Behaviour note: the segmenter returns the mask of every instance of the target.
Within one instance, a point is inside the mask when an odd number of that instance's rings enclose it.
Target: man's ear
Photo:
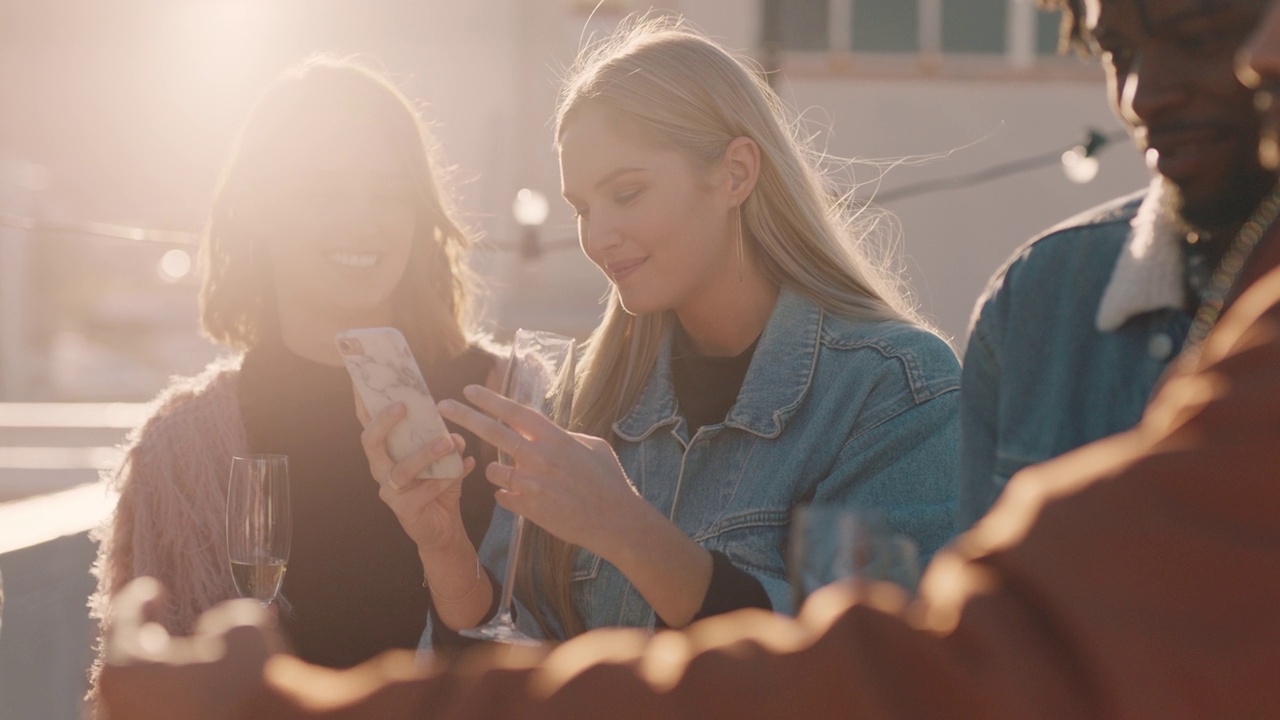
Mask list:
[[[760,151],[756,142],[749,137],[741,136],[730,141],[726,147],[722,163],[729,180],[728,191],[735,207],[741,204],[752,192],[759,177],[760,163]]]

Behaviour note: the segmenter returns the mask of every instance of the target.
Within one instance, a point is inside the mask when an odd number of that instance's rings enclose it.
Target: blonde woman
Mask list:
[[[94,614],[104,621],[117,591],[135,576],[154,575],[171,589],[159,619],[172,633],[189,633],[202,610],[236,595],[225,547],[226,496],[231,455],[266,451],[290,456],[294,535],[278,613],[282,628],[296,652],[318,664],[339,667],[356,664],[388,648],[415,648],[423,630],[431,595],[423,588],[416,543],[404,534],[394,514],[406,508],[382,502],[396,494],[370,482],[349,378],[334,345],[335,332],[350,327],[393,325],[408,337],[430,387],[440,397],[456,396],[466,384],[489,382],[496,361],[468,338],[469,284],[461,259],[470,237],[454,220],[433,159],[434,143],[412,104],[383,75],[350,60],[316,57],[290,70],[266,91],[253,110],[216,192],[203,243],[202,327],[209,336],[239,351],[196,377],[177,381],[158,398],[154,414],[135,433],[125,461],[112,478],[121,495],[114,517],[102,531]],[[469,484],[460,478],[433,484],[438,495],[418,500],[456,516],[477,543],[492,514],[492,491],[477,475]],[[424,450],[419,459],[444,453]]]
[[[587,345],[580,367],[571,433],[480,387],[467,388],[469,404],[443,402],[442,414],[515,458],[512,465],[492,463],[485,470],[501,506],[536,523],[518,588],[522,630],[560,639],[605,625],[680,627],[706,616],[750,605],[791,612],[784,560],[791,511],[804,501],[878,510],[928,556],[952,535],[958,363],[949,345],[926,328],[897,293],[898,281],[868,261],[817,167],[776,97],[747,63],[677,20],[642,18],[582,57],[563,90],[556,125],[564,197],[577,212],[582,249],[612,283],[604,318]],[[505,565],[510,514],[497,514],[480,556],[497,575]],[[490,608],[473,600],[465,608],[451,607],[440,623],[455,629],[481,622]]]

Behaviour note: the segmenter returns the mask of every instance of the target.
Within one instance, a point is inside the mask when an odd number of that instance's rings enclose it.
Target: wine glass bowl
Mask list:
[[[254,454],[233,457],[228,489],[226,526],[228,555],[233,581],[240,596],[255,599],[267,606],[275,600],[281,588],[290,551],[291,525],[288,459],[285,455]]]
[[[920,574],[917,546],[914,541],[905,535],[893,533],[883,515],[873,510],[816,504],[799,506],[793,513],[788,552],[788,571],[792,594],[793,611],[798,611],[804,600],[820,587],[834,582],[855,578],[863,580],[892,582],[913,593]]]
[[[502,391],[504,396],[538,411],[561,427],[567,425],[572,404],[575,367],[576,342],[573,338],[550,332],[520,329],[515,334]],[[502,590],[497,614],[485,625],[460,631],[463,636],[511,644],[538,645],[540,641],[525,634],[516,628],[511,608],[518,559],[525,519],[517,514],[513,521]],[[500,449],[499,460],[510,465],[514,460]]]

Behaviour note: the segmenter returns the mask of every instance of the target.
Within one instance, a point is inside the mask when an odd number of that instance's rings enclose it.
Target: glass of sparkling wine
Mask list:
[[[572,405],[575,370],[576,342],[574,338],[550,332],[519,329],[514,336],[509,363],[503,385],[503,395],[540,412],[561,427],[567,426]],[[525,634],[516,627],[512,604],[525,519],[517,514],[513,522],[498,612],[489,623],[475,628],[460,630],[462,636],[517,645],[539,645],[540,641]],[[506,464],[514,460],[500,451],[500,459]]]
[[[234,583],[241,597],[256,599],[265,605],[271,605],[280,591],[290,550],[291,532],[290,497],[287,456],[275,454],[254,454],[233,457],[228,491],[226,524],[228,553]]]
[[[833,582],[857,578],[866,581],[892,582],[899,585],[910,594],[914,592],[920,573],[918,551],[913,539],[890,531],[888,521],[881,512],[863,508],[855,509],[837,505],[805,505],[794,509],[790,531],[788,569],[792,588],[793,611],[798,610],[805,599],[820,587]]]

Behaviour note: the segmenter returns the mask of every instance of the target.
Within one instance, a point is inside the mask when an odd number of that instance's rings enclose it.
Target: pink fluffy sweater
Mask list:
[[[91,614],[105,633],[113,597],[134,577],[149,575],[160,579],[168,590],[162,621],[172,634],[189,634],[202,611],[223,600],[237,597],[225,548],[225,506],[231,456],[248,452],[247,439],[237,392],[241,357],[218,359],[197,376],[177,379],[156,399],[151,417],[130,435],[123,463],[103,476],[120,494],[114,514],[94,535],[100,547],[93,571],[99,583],[89,602]],[[90,676],[94,687],[103,656],[99,641],[99,655]]]

